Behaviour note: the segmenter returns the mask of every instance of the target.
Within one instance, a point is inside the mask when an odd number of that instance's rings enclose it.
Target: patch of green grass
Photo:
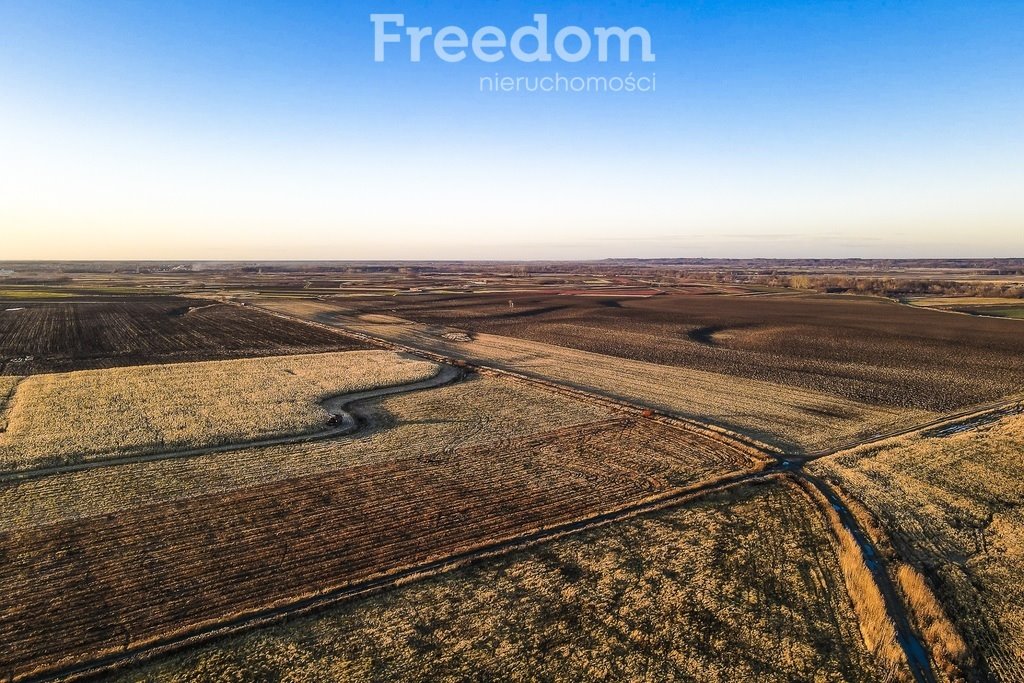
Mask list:
[[[965,307],[951,309],[957,311],[974,315],[1018,319],[1024,319],[1024,304],[1017,306],[987,306]]]
[[[1024,304],[1023,306],[990,309],[986,312],[991,315],[996,315],[1003,317],[1018,319],[1024,319]]]
[[[74,295],[68,293],[43,290],[19,289],[0,289],[0,299],[47,299],[66,298]]]

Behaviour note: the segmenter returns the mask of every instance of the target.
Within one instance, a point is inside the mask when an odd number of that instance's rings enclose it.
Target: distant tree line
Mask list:
[[[1024,299],[1024,285],[1018,282],[975,282],[967,280],[936,280],[913,278],[843,275],[799,274],[763,274],[733,273],[714,279],[722,283],[755,284],[774,287],[784,287],[828,293],[851,293],[873,295],[894,298],[923,295],[984,297]]]

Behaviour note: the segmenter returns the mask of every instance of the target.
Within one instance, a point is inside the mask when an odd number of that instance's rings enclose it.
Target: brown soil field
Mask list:
[[[818,391],[701,370],[637,361],[505,336],[478,333],[471,342],[453,341],[442,337],[450,328],[401,321],[395,318],[353,317],[340,312],[338,305],[326,302],[280,300],[260,302],[267,308],[331,324],[446,355],[511,370],[647,406],[673,414],[709,421],[793,450],[816,451],[937,417],[934,413],[859,403]]]
[[[322,614],[220,642],[125,673],[118,681],[280,680],[285,681],[370,680],[434,681],[443,680],[561,681],[581,680],[682,681],[884,681],[863,645],[826,526],[811,502],[791,485],[780,483],[742,488],[555,541],[335,607]]]
[[[742,453],[712,439],[650,419],[625,419],[599,422],[480,446],[440,449],[423,456],[398,453],[386,462],[345,467],[315,476],[268,483],[228,493],[216,493],[46,525],[0,531],[0,642],[7,644],[0,656],[0,670],[17,680],[31,674],[114,653],[164,636],[185,633],[202,625],[342,586],[402,567],[412,566],[552,525],[577,520],[742,470],[751,464]]]
[[[417,321],[521,338],[626,358],[761,380],[821,392],[864,404],[944,412],[998,399],[1024,386],[1024,335],[1015,321],[954,316],[868,297],[813,295],[781,296],[712,296],[670,295],[639,299],[562,296],[499,295],[403,296],[344,302],[344,306],[357,313],[386,312]]]
[[[318,403],[331,396],[424,380],[437,374],[439,365],[388,351],[350,351],[334,353],[142,366],[35,375],[22,379],[7,407],[7,430],[0,434],[0,470],[57,465],[114,457],[191,449],[291,435],[323,430],[331,415]]]
[[[367,348],[345,337],[265,315],[250,308],[192,299],[162,297],[84,302],[23,303],[0,307],[0,374],[17,375],[130,365],[334,351]]]
[[[1024,681],[1024,550],[1024,417],[1018,414],[973,430],[944,436],[921,433],[842,453],[813,463],[811,469],[838,484],[875,514],[888,533],[899,556],[922,571],[979,663],[979,680]]]

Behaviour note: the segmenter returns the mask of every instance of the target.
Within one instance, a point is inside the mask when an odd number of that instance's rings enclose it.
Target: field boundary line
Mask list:
[[[802,462],[808,462],[835,455],[858,448],[883,443],[892,439],[952,425],[957,422],[966,421],[1001,413],[1008,415],[1024,412],[1024,395],[1017,395],[995,402],[976,406],[957,412],[938,417],[930,421],[894,430],[865,439],[856,440],[843,445],[803,455],[792,455],[791,459]]]

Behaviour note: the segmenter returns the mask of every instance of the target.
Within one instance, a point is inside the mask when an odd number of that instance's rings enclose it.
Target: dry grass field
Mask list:
[[[954,308],[966,305],[984,306],[993,305],[1004,306],[1013,301],[1005,298],[995,297],[936,296],[938,297],[914,297],[907,302],[916,306],[941,309]]]
[[[927,297],[915,298],[908,301],[910,305],[926,308],[931,308],[943,311],[966,314],[978,316],[1004,318],[1020,320],[1024,318],[1024,302],[1019,299],[1012,299],[992,297]]]
[[[1024,680],[1024,591],[1021,581],[1024,571],[1024,417],[1018,414],[975,430],[944,436],[913,435],[885,442],[881,445],[853,450],[815,462],[812,470],[836,482],[870,509],[889,533],[899,555],[923,571],[988,679],[1002,681]]]
[[[509,369],[637,403],[672,413],[712,422],[753,435],[765,441],[810,451],[818,450],[935,417],[934,413],[864,404],[815,391],[712,372],[625,359],[499,335],[479,334],[470,342],[452,341],[441,337],[446,329],[376,317],[355,318],[340,314],[337,306],[324,302],[276,300],[260,303],[267,308],[326,322],[436,352]]]
[[[474,446],[446,448],[436,443],[431,453],[393,451],[387,460],[344,466],[314,475],[254,485],[231,492],[208,493],[106,513],[94,507],[86,517],[0,531],[0,614],[0,641],[8,645],[0,657],[0,671],[14,671],[15,679],[66,663],[107,655],[160,638],[189,632],[206,624],[313,595],[397,569],[464,552],[550,526],[585,519],[665,493],[680,491],[754,466],[744,454],[708,437],[653,420],[624,418],[608,420]],[[230,463],[237,468],[246,466],[233,452]]]
[[[201,300],[172,297],[138,298],[129,299],[85,299],[72,302],[18,302],[0,306],[0,374],[14,375],[131,365],[348,350],[366,348],[342,336],[267,316],[253,309]]]
[[[0,376],[0,430],[6,429],[7,423],[6,417],[10,406],[10,401],[21,378],[13,376]]]
[[[130,367],[29,376],[19,383],[7,411],[7,430],[0,435],[0,468],[23,468],[78,462],[91,459],[196,448],[313,431],[324,426],[330,414],[317,403],[330,396],[422,380],[437,374],[438,365],[385,351],[354,351],[337,353]]]
[[[673,509],[603,527],[336,607],[323,614],[214,644],[171,660],[125,673],[118,681],[280,680],[285,681],[372,680],[434,681],[441,680],[539,680],[860,681],[883,680],[863,645],[825,524],[811,502],[795,487],[779,482],[735,490]]]

